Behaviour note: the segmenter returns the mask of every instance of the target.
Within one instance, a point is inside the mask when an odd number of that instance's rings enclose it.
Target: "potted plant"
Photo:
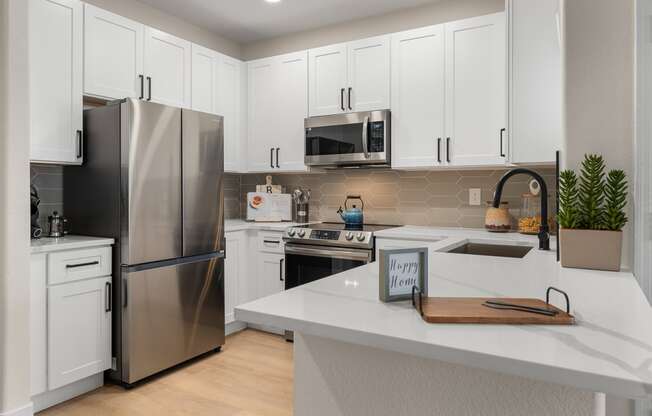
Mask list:
[[[560,227],[560,236],[561,262],[563,267],[616,271],[620,271],[622,247],[622,229],[628,220],[624,211],[627,201],[627,175],[621,170],[611,170],[605,176],[605,163],[603,157],[598,155],[586,155],[582,164],[579,178],[573,170],[560,171],[559,206],[558,219]]]

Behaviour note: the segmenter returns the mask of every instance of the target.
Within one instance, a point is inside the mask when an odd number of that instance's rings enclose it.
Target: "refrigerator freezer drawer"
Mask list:
[[[224,342],[224,258],[214,257],[208,260],[129,272],[127,267],[122,269],[122,281],[124,286],[122,344],[122,381],[130,384],[221,346]]]

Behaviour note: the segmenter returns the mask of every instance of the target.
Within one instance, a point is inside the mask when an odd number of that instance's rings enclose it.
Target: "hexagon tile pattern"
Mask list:
[[[486,171],[405,171],[383,170],[342,170],[301,174],[272,174],[273,183],[283,185],[283,191],[289,193],[298,187],[311,189],[310,220],[342,222],[336,210],[342,206],[347,195],[360,195],[364,202],[365,223],[372,224],[419,225],[476,228],[483,226],[486,206],[484,202],[492,199],[495,185],[506,169]],[[265,183],[265,174],[250,174],[236,175],[227,175],[225,191],[226,218],[243,218],[246,211],[246,193],[255,190],[256,185]],[[519,215],[522,194],[528,192],[529,176],[519,175],[510,179],[504,190],[504,200],[509,202],[510,211],[516,219]],[[483,202],[482,206],[469,206],[468,201],[470,188],[481,188]],[[554,169],[536,169],[545,179],[549,187],[553,190],[555,181]],[[239,196],[235,193],[239,182]],[[233,206],[239,200],[239,207]]]

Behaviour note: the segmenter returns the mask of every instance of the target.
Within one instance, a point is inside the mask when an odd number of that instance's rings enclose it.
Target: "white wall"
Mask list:
[[[251,43],[243,45],[242,56],[244,60],[249,60],[272,56],[284,53],[358,39],[415,28],[501,11],[505,9],[505,0],[442,0],[436,3],[404,10],[383,15],[354,20],[313,30],[304,31],[275,38]]]
[[[562,12],[564,45],[563,57],[564,63],[564,103],[565,107],[564,136],[565,147],[562,155],[566,168],[576,168],[586,153],[598,153],[604,155],[609,169],[622,169],[627,172],[630,182],[630,191],[633,187],[634,92],[634,0],[563,0]],[[633,257],[633,201],[630,197],[629,212],[630,224],[625,228],[623,265],[630,268]]]
[[[31,415],[30,388],[29,335],[29,170],[28,72],[27,43],[27,2],[23,0],[0,0],[0,201],[0,415]]]
[[[136,0],[83,0],[96,6],[131,19],[174,35],[187,40],[238,59],[241,57],[241,48],[240,44],[203,29],[167,13]]]

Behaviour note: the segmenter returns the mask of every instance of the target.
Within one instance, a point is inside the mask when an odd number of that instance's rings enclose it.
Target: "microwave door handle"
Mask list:
[[[368,143],[368,130],[369,116],[365,116],[363,124],[362,130],[363,128],[362,135],[362,147],[365,158],[367,159],[369,158]]]

